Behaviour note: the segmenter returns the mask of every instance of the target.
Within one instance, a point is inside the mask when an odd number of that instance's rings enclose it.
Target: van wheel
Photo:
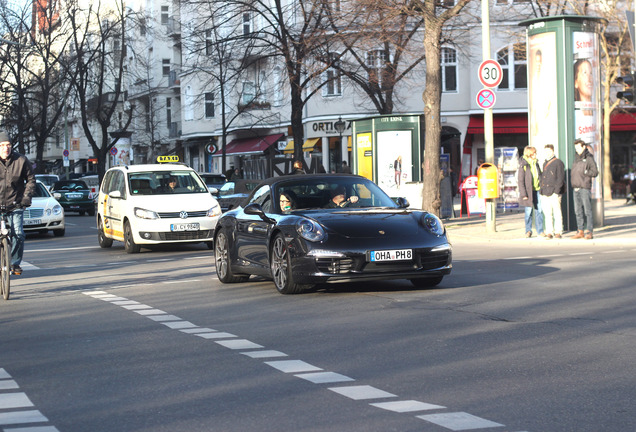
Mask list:
[[[113,245],[113,240],[107,237],[106,236],[103,230],[103,225],[102,220],[100,217],[98,220],[98,242],[100,247],[103,248],[109,248]],[[57,231],[55,231],[55,232],[57,236]]]
[[[132,230],[129,222],[125,222],[124,229],[124,246],[125,250],[128,254],[132,254],[139,253],[141,247],[134,242]]]

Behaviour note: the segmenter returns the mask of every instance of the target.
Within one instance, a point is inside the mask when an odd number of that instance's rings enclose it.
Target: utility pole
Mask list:
[[[494,165],[494,149],[493,126],[493,115],[492,108],[488,108],[484,110],[484,128],[485,150],[485,162]],[[489,0],[482,0],[482,54],[484,62],[491,59],[490,35]],[[486,231],[492,233],[496,232],[496,199],[486,199]]]

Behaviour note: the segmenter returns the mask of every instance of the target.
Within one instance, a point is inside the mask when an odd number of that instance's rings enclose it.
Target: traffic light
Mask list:
[[[636,83],[636,74],[633,73],[628,75],[622,76],[617,78],[616,82],[623,85],[623,91],[617,92],[617,98],[625,100],[631,103],[634,102],[636,90],[633,85]]]

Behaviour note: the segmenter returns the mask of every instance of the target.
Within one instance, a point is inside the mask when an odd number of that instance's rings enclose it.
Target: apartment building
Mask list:
[[[127,101],[135,110],[129,141],[131,163],[153,162],[157,155],[175,153],[185,162],[201,172],[219,172],[233,168],[240,168],[246,177],[259,178],[286,172],[291,162],[293,147],[290,119],[289,85],[282,60],[267,55],[252,39],[268,21],[253,13],[220,8],[208,11],[203,5],[180,0],[148,1],[131,4],[139,18],[130,22],[132,39],[128,61]],[[479,5],[475,3],[455,22],[442,49],[442,152],[448,154],[452,168],[463,177],[470,175],[485,158],[483,112],[477,105],[476,95],[483,87],[476,74],[482,59],[482,28],[479,22]],[[536,14],[532,2],[515,0],[497,0],[491,3],[491,57],[502,65],[503,79],[496,91],[496,103],[494,107],[494,146],[522,149],[528,143],[528,82],[525,29],[518,23]],[[351,121],[378,115],[378,109],[361,89],[336,70],[326,69],[317,78],[315,87],[324,84],[303,106],[304,146],[305,164],[313,171],[339,171],[342,160],[351,164]],[[634,166],[636,123],[630,115],[618,114],[612,117],[612,163],[618,174]],[[420,64],[396,85],[392,115],[418,114],[423,111],[424,63]],[[381,67],[385,58],[393,54],[370,44],[359,57],[366,59],[368,71]],[[71,136],[78,137],[80,149],[84,149],[80,131],[74,129]],[[237,36],[234,43],[220,44],[232,35]],[[91,156],[80,151],[79,158]],[[113,156],[112,163],[122,162]]]

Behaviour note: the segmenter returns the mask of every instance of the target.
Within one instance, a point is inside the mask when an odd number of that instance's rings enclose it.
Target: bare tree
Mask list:
[[[72,29],[72,49],[71,64],[77,73],[72,83],[81,119],[81,126],[97,160],[97,170],[99,177],[103,177],[109,152],[119,139],[127,134],[132,118],[133,107],[126,107],[124,103],[124,93],[122,85],[124,81],[127,40],[126,26],[127,10],[123,0],[112,3],[108,2],[108,7],[99,2],[90,4],[87,9],[81,8],[78,2],[71,2],[65,12]],[[123,120],[118,121],[119,114]]]
[[[46,141],[59,135],[59,122],[63,115],[70,88],[65,78],[72,75],[73,71],[67,70],[64,58],[64,53],[70,41],[65,24],[60,19],[58,10],[53,3],[35,3],[33,20],[30,11],[26,8],[17,11],[2,6],[0,13],[1,26],[5,29],[5,52],[3,69],[8,72],[1,77],[3,90],[12,97],[3,99],[6,125],[16,134],[19,151],[26,152],[30,147],[29,142],[34,140],[36,153],[36,172],[44,172],[43,154]]]
[[[441,78],[441,49],[444,27],[452,19],[456,17],[471,0],[444,1],[434,0],[419,0],[415,2],[417,14],[424,18],[424,50],[426,61],[426,79],[423,97],[424,105],[425,137],[425,150],[423,160],[423,174],[422,209],[430,212],[439,215],[441,206],[440,193],[440,166],[439,162],[442,130],[440,118],[442,85]]]

